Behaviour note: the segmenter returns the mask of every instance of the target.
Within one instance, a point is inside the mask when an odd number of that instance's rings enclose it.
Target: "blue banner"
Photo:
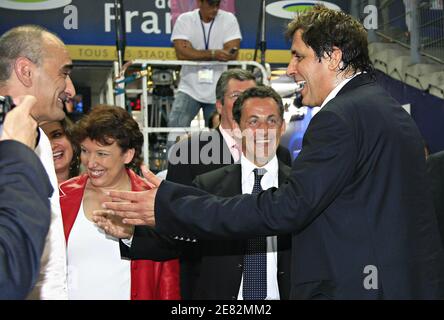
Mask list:
[[[105,60],[114,60],[113,48],[115,44],[115,12],[114,1],[66,0],[0,0],[0,34],[13,27],[24,24],[37,24],[45,27],[59,35],[67,45],[71,47],[74,59]],[[172,29],[170,4],[168,0],[123,0],[123,15],[125,22],[127,45],[131,58],[150,58],[175,59],[170,38]],[[282,17],[289,14],[293,15],[301,10],[305,10],[315,2],[320,1],[272,1],[267,1],[266,30],[267,49],[279,55],[274,58],[267,56],[267,61],[284,60],[283,63],[288,62],[289,55],[282,56],[281,50],[288,52],[290,43],[285,40],[283,33],[289,20]],[[258,27],[261,0],[236,0],[236,15],[239,22],[243,37],[241,48],[250,55],[255,46]],[[349,0],[331,0],[326,4],[338,6],[345,11],[349,11]],[[150,51],[143,51],[150,48],[163,52],[162,56],[149,57]]]

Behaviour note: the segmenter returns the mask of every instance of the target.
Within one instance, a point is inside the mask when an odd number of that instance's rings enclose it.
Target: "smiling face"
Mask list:
[[[33,111],[33,115],[38,122],[59,120],[63,119],[65,115],[63,111],[64,102],[75,95],[75,90],[72,82],[70,78],[70,74],[72,67],[72,62],[65,46],[51,35],[45,35],[43,38],[44,43],[43,48],[43,61],[40,66],[34,64],[33,83],[32,93],[37,99],[37,104]]]
[[[90,179],[89,181],[94,187],[105,188],[111,188],[119,186],[120,183],[125,180],[127,176],[125,168],[126,164],[130,163],[134,156],[134,149],[130,149],[125,152],[119,147],[115,141],[108,145],[103,145],[86,137],[86,139],[81,142],[81,162],[87,170],[87,173]]]
[[[262,166],[269,162],[274,157],[282,135],[285,131],[285,122],[281,117],[277,103],[273,98],[260,98],[256,97],[247,99],[243,105],[239,126],[242,132],[243,140],[242,146],[244,155],[252,162],[258,166]]]
[[[317,57],[313,49],[305,44],[302,39],[303,30],[299,30],[294,33],[292,45],[291,49],[292,57],[287,69],[287,74],[293,78],[296,82],[301,81],[306,81],[305,85],[302,91],[301,90],[303,104],[307,106],[321,106],[322,103],[335,86],[335,80],[336,74],[329,65],[329,58],[321,58],[321,60]]]
[[[41,127],[49,139],[51,144],[53,155],[54,164],[56,173],[58,177],[66,176],[65,181],[69,176],[69,172],[71,161],[73,157],[73,149],[71,143],[65,133],[64,129],[59,121],[44,123]],[[64,181],[58,181],[60,183]]]

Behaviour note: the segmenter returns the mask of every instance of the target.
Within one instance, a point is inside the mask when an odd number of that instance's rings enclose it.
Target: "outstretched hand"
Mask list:
[[[134,226],[125,224],[122,222],[122,218],[113,214],[110,210],[94,210],[92,219],[96,224],[108,234],[116,238],[123,239],[129,239],[133,236],[134,232]]]
[[[110,191],[109,194],[113,200],[112,202],[104,202],[102,206],[107,210],[107,215],[114,215],[119,216],[124,224],[133,225],[147,225],[153,227],[155,226],[155,217],[154,213],[155,203],[155,199],[161,180],[148,170],[146,166],[142,165],[141,169],[146,182],[153,188],[150,190],[137,192],[135,191]]]

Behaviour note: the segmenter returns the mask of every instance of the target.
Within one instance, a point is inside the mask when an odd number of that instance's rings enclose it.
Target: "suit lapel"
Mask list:
[[[291,234],[286,234],[277,236],[278,261],[278,272],[288,272],[288,270],[283,270],[282,266],[286,266],[289,262],[290,253],[291,245]],[[280,161],[279,162],[278,179],[279,187],[285,182],[291,171],[291,168]]]
[[[282,161],[278,160],[278,167],[279,165],[278,172],[278,184],[280,187],[282,183],[283,184],[289,175],[291,171],[291,168],[283,163]]]

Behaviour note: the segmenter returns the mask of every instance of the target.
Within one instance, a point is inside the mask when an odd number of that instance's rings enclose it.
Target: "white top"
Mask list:
[[[108,235],[93,223],[87,219],[85,215],[82,201],[79,211],[70,233],[68,240],[67,250],[68,262],[68,294],[70,300],[130,300],[131,273],[131,269],[130,261],[121,259],[119,244],[118,239]]]
[[[226,70],[226,66],[182,66],[181,73],[181,78],[178,90],[190,95],[195,100],[205,103],[215,103],[216,99],[215,94],[216,83],[222,73]],[[205,28],[205,36],[208,42],[208,49],[223,49],[224,44],[235,39],[242,39],[239,25],[236,18],[232,13],[219,9],[209,35],[209,31],[211,23],[203,23]],[[195,50],[207,50],[205,44],[201,21],[199,13],[199,8],[195,10],[181,14],[175,23],[171,37],[171,41],[178,40],[188,40]],[[199,82],[199,70],[210,68],[213,72],[212,82]]]
[[[28,299],[53,300],[65,300],[68,298],[67,291],[66,266],[66,248],[62,218],[60,205],[58,184],[54,166],[52,149],[49,139],[39,127],[40,135],[40,140],[35,152],[40,159],[48,175],[54,191],[50,199],[51,211],[51,222],[49,231],[46,240],[41,262],[40,273],[36,284],[34,288],[28,296]]]
[[[277,236],[272,236],[267,238],[267,295],[266,300],[279,300],[280,298],[277,276],[278,271],[277,266]],[[242,194],[251,194],[254,184],[254,174],[253,170],[258,167],[249,161],[246,157],[242,156],[241,159],[242,183]],[[278,161],[275,155],[263,168],[267,171],[261,180],[261,186],[263,190],[273,187],[278,187]],[[243,300],[242,292],[243,286],[243,275],[242,278],[238,295],[238,300]]]

